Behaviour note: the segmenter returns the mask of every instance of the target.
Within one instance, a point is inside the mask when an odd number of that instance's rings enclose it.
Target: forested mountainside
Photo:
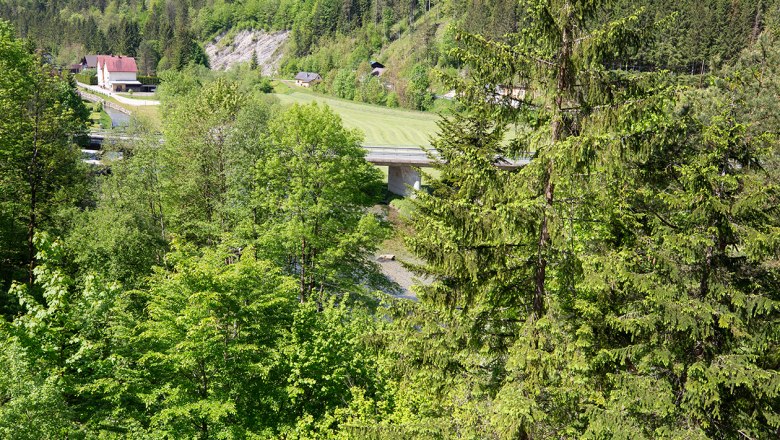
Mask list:
[[[291,42],[287,49],[287,73],[301,67],[320,72],[323,76],[338,68],[357,69],[362,62],[375,58],[402,66],[405,74],[416,63],[440,67],[455,66],[455,59],[447,55],[457,30],[479,33],[491,38],[500,38],[523,27],[517,2],[506,0],[256,0],[237,1],[215,0],[1,0],[0,16],[13,23],[18,33],[55,54],[62,63],[73,62],[85,53],[113,53],[137,56],[144,73],[180,68],[191,62],[207,64],[201,48],[206,41],[231,29],[292,30]],[[640,50],[628,58],[614,61],[649,66],[682,68],[697,65],[699,70],[721,65],[730,60],[760,33],[767,14],[773,7],[773,1],[704,0],[700,1],[646,0],[624,0],[599,9],[602,16],[620,16],[644,7],[644,23],[661,22],[658,29],[639,43]],[[388,52],[390,43],[401,38],[408,40],[405,48]]]
[[[179,70],[190,64],[210,65],[203,46],[218,37],[217,49],[231,45],[239,30],[291,31],[279,54],[269,58],[275,63],[262,69],[289,78],[299,71],[317,72],[324,78],[317,90],[342,98],[392,107],[398,106],[420,110],[440,110],[434,106],[436,94],[446,94],[449,90],[436,73],[437,69],[453,71],[462,67],[452,55],[458,31],[474,32],[496,40],[522,29],[523,22],[517,2],[509,0],[259,0],[234,1],[216,0],[115,0],[94,2],[73,0],[38,1],[28,0],[1,0],[0,16],[14,23],[18,32],[53,54],[61,65],[73,63],[86,53],[112,53],[136,56],[141,74],[153,75],[166,70]],[[759,34],[768,13],[773,10],[773,1],[706,0],[699,2],[625,0],[599,8],[599,16],[590,23],[643,10],[641,27],[655,29],[641,36],[634,52],[606,58],[607,62],[644,70],[670,69],[678,72],[699,73],[723,66]],[[381,79],[371,76],[370,60],[380,61],[389,67]]]
[[[289,36],[282,48],[280,75],[289,79],[299,71],[318,72],[324,80],[316,89],[337,97],[393,107],[398,106],[420,110],[433,110],[435,94],[446,94],[449,90],[436,73],[436,69],[454,71],[462,66],[452,54],[458,31],[478,33],[494,40],[522,30],[523,22],[517,2],[509,0],[249,0],[245,1],[205,0],[116,0],[91,2],[74,0],[37,1],[29,0],[1,0],[0,16],[14,23],[18,32],[53,54],[61,65],[77,62],[85,53],[112,53],[136,56],[141,74],[150,75],[167,70],[179,70],[190,64],[210,65],[203,46],[218,36],[217,48],[231,45],[238,31],[248,29],[270,31],[290,30]],[[655,29],[640,37],[633,52],[605,58],[607,62],[644,70],[670,69],[678,72],[701,73],[722,66],[756,38],[773,6],[773,1],[706,0],[699,2],[625,0],[599,8],[599,17],[585,25],[643,10],[641,27]],[[380,61],[390,67],[381,78],[371,77],[370,60]],[[276,71],[276,63],[262,70]]]
[[[0,2],[9,21],[0,19],[0,439],[509,439],[777,439],[780,433],[780,7],[775,2],[715,1],[543,0],[389,3],[299,2],[109,2],[93,7],[85,2]],[[383,172],[368,162],[361,131],[348,129],[333,109],[318,103],[286,105],[269,80],[246,66],[226,72],[204,68],[203,41],[261,25],[292,29],[283,69],[318,67],[325,75],[321,89],[356,99],[391,98],[386,85],[363,77],[367,57],[405,67],[394,75],[412,92],[392,91],[414,108],[429,107],[433,87],[454,90],[451,109],[438,119],[431,174],[403,200],[387,193]],[[79,155],[91,116],[73,78],[48,57],[102,48],[109,51],[151,48],[147,66],[160,72],[158,125],[139,117],[103,145],[122,158],[89,165]],[[416,276],[413,300],[402,296],[376,263],[388,246]],[[93,29],[92,40],[79,40],[81,25]],[[355,104],[367,115],[378,107]]]

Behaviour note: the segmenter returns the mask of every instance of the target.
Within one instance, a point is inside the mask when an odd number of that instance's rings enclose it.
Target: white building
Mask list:
[[[97,69],[98,85],[103,88],[116,92],[120,92],[130,90],[140,90],[141,84],[137,79],[137,67],[135,59],[131,57],[115,56],[99,55],[97,58]]]
[[[314,84],[316,84],[322,81],[322,79],[320,75],[316,73],[310,72],[299,72],[295,77],[296,85],[304,87],[309,87]]]

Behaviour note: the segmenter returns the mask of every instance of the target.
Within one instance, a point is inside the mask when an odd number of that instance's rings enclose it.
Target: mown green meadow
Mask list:
[[[308,91],[303,91],[298,88],[292,88],[286,93],[278,93],[274,94],[284,105],[299,104],[307,104],[313,102],[328,104],[342,119],[346,127],[360,129],[365,135],[365,145],[408,145],[429,146],[432,138],[437,132],[436,122],[439,118],[437,114],[382,107],[329,97]]]

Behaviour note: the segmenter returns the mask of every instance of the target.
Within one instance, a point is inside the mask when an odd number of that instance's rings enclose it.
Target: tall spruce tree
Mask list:
[[[468,112],[442,123],[442,135],[436,146],[446,162],[431,194],[420,194],[413,223],[418,233],[408,243],[427,262],[417,270],[434,278],[434,284],[420,288],[426,306],[445,306],[472,321],[470,341],[455,348],[459,365],[446,365],[442,389],[467,388],[450,406],[480,396],[485,384],[456,377],[478,377],[467,365],[476,358],[494,373],[493,393],[481,394],[489,409],[491,434],[501,438],[585,437],[650,438],[762,438],[777,435],[778,373],[777,174],[771,168],[779,155],[766,121],[753,121],[751,115],[761,114],[760,98],[748,91],[762,88],[763,72],[771,71],[771,53],[707,91],[685,90],[664,74],[640,74],[604,69],[605,62],[622,56],[609,48],[637,42],[638,34],[630,30],[636,16],[595,27],[589,20],[600,2],[523,2],[521,34],[508,36],[506,45],[467,35],[461,57],[469,66],[472,80],[459,84]],[[500,171],[492,163],[525,150],[533,154],[530,164],[518,172]],[[515,122],[517,133],[506,143],[507,121]],[[513,81],[522,87],[513,94],[505,92]],[[416,354],[422,362],[433,355],[422,349]],[[453,399],[440,391],[433,398]]]
[[[617,166],[625,130],[649,131],[658,112],[657,104],[665,89],[656,76],[605,69],[606,61],[627,56],[641,38],[638,13],[599,25],[594,18],[605,1],[528,1],[520,3],[518,32],[498,42],[475,35],[462,35],[459,57],[469,68],[470,78],[455,83],[467,107],[463,115],[442,122],[441,135],[435,145],[445,162],[441,167],[442,178],[430,194],[420,194],[413,223],[417,232],[409,241],[411,248],[427,262],[416,270],[435,279],[432,285],[419,288],[425,301],[473,313],[470,343],[464,346],[464,352],[476,349],[493,371],[493,430],[503,438],[568,437],[584,430],[582,416],[590,391],[598,387],[587,361],[591,348],[580,345],[583,329],[578,320],[576,283],[581,275],[580,250],[586,238],[580,231],[591,227],[595,187],[587,185],[596,162]],[[532,155],[531,163],[516,172],[495,167],[505,157],[518,158],[524,154]],[[643,141],[639,134],[628,141]]]
[[[591,243],[595,245],[583,261],[583,280],[577,289],[584,321],[591,332],[590,341],[601,346],[591,365],[601,379],[599,391],[589,407],[587,432],[591,437],[672,438],[771,438],[780,434],[780,378],[778,358],[780,275],[778,268],[780,221],[777,164],[778,150],[772,120],[754,118],[762,113],[763,102],[749,91],[774,88],[762,86],[759,71],[774,70],[772,55],[760,60],[748,55],[737,69],[705,90],[685,91],[669,107],[666,125],[658,128],[647,149],[625,154],[622,168],[601,182],[610,204],[602,218],[609,226],[593,233]],[[775,50],[764,38],[764,55]]]

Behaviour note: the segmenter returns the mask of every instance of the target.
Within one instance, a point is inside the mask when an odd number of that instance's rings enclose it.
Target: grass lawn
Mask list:
[[[130,111],[131,115],[146,125],[152,130],[158,132],[162,130],[162,124],[160,108],[159,106],[132,106],[126,105],[107,95],[91,90],[83,90],[86,92],[97,96],[125,109]]]
[[[159,132],[162,130],[162,120],[160,108],[159,106],[139,106],[135,107],[129,106],[122,106],[129,110],[133,116],[143,123],[145,123],[152,131]]]
[[[90,111],[89,119],[91,128],[98,129],[110,129],[112,126],[112,122],[110,116],[104,111],[97,111],[98,107],[97,104],[89,101],[84,101],[84,103]]]
[[[125,98],[139,100],[157,100],[159,99],[155,93],[149,94],[151,95],[141,94],[141,95],[133,93],[134,94],[128,93],[118,93],[118,95],[123,97]]]
[[[290,105],[295,103],[304,104],[315,102],[326,104],[332,108],[342,119],[346,127],[360,129],[365,135],[365,145],[403,145],[430,146],[430,137],[435,135],[438,128],[435,121],[440,117],[436,114],[383,107],[360,103],[321,95],[313,92],[301,90],[296,87],[291,87],[287,93],[279,93],[273,94],[285,105]]]

